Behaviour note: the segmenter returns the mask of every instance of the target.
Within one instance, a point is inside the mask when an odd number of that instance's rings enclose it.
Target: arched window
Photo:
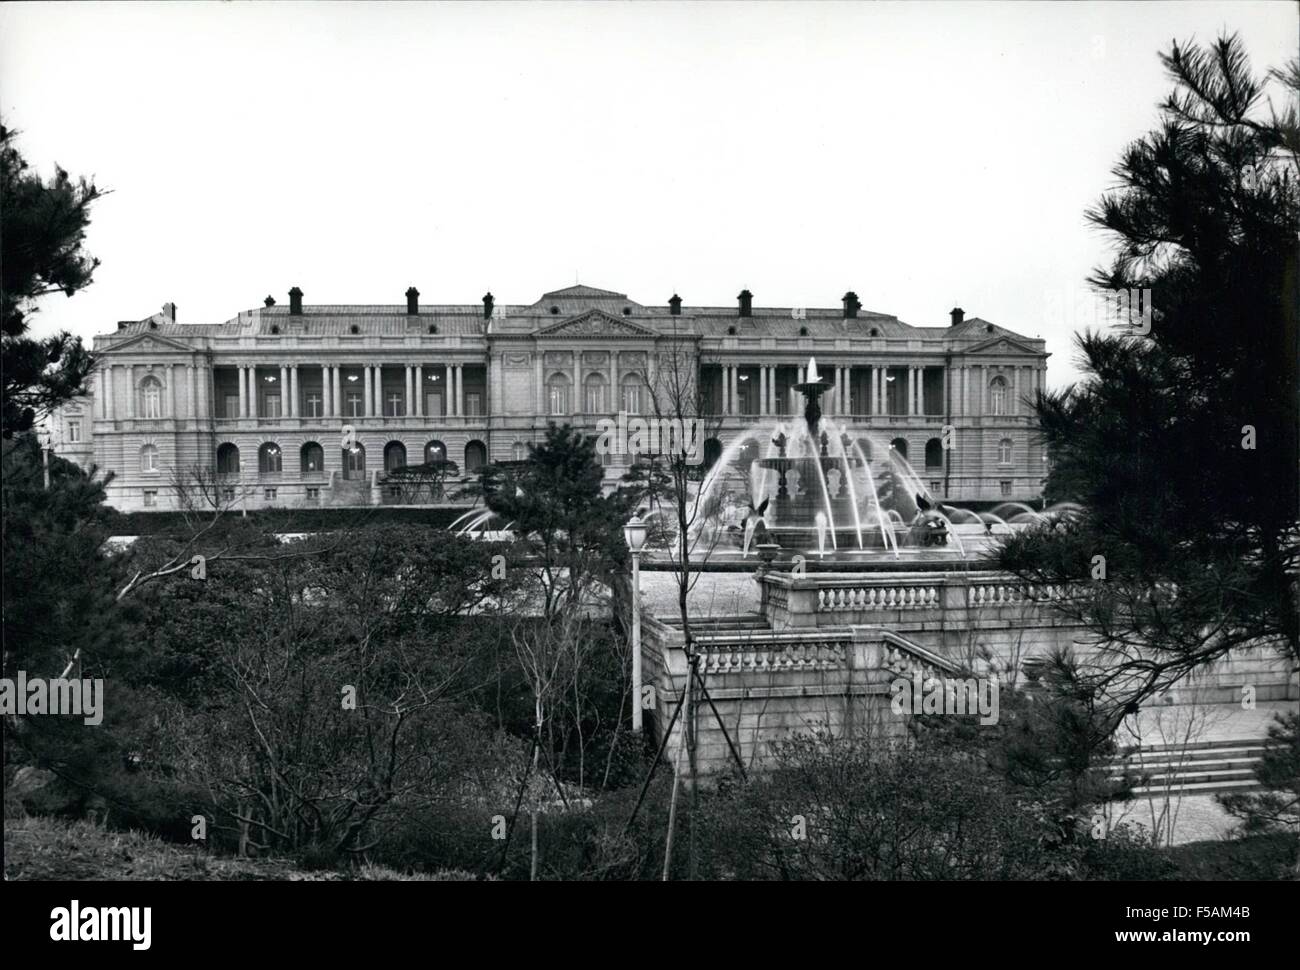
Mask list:
[[[526,445],[522,442],[516,441],[512,447],[512,461],[522,461],[526,459],[527,453]]]
[[[745,474],[749,474],[753,462],[760,458],[760,449],[759,444],[755,441],[749,440],[742,447],[737,457],[737,465]]]
[[[465,467],[467,474],[477,474],[486,462],[486,448],[481,441],[474,440],[469,442],[465,448]]]
[[[567,375],[558,372],[551,375],[547,382],[547,395],[548,413],[552,416],[568,415],[570,411],[570,399],[569,394],[571,381]]]
[[[158,473],[158,448],[150,443],[142,447],[140,452],[141,470],[144,473]]]
[[[356,442],[349,448],[343,449],[344,478],[351,479],[363,476],[366,470],[366,449],[360,442]]]
[[[1010,464],[1012,461],[1012,451],[1013,443],[1011,438],[1004,438],[999,440],[998,449],[998,460],[1000,464]]]
[[[902,459],[906,460],[908,455],[908,449],[907,440],[900,438],[891,439],[890,446]]]
[[[441,441],[435,439],[428,442],[424,448],[424,461],[427,465],[448,460],[448,455],[446,447]]]
[[[606,412],[606,380],[601,374],[593,373],[586,377],[584,384],[585,391],[584,412],[591,414],[601,414]]]
[[[217,450],[217,469],[219,474],[227,475],[238,474],[240,470],[240,455],[238,447],[228,442],[219,446]]]
[[[925,450],[925,466],[928,469],[939,468],[943,466],[943,447],[940,439],[936,438],[932,438],[926,441]]]
[[[649,407],[649,401],[643,401],[644,391],[644,383],[640,375],[636,373],[629,373],[621,379],[622,391],[621,408],[628,414],[641,414],[643,405]]]
[[[323,471],[323,447],[315,442],[307,442],[302,447],[300,453],[301,473],[318,473]]]
[[[990,383],[990,393],[991,413],[995,416],[1006,415],[1008,403],[1007,384],[1006,380],[1000,376],[994,378]]]
[[[384,466],[386,473],[405,466],[407,462],[406,450],[404,444],[396,440],[387,444],[384,451]]]
[[[157,419],[162,417],[162,383],[156,378],[151,376],[146,378],[140,383],[141,403],[141,417],[148,419]]]
[[[723,450],[721,442],[716,438],[710,438],[705,440],[703,448],[703,463],[705,468],[711,468],[718,460],[721,456]]]
[[[260,445],[258,457],[259,474],[279,473],[282,471],[282,452],[279,446],[271,441]]]

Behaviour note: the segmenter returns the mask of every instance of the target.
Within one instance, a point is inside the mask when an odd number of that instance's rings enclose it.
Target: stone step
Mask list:
[[[1255,775],[1251,768],[1235,768],[1200,771],[1157,772],[1148,774],[1142,779],[1143,787],[1152,788],[1179,787],[1185,785],[1218,782],[1234,782],[1255,783]]]
[[[1266,744],[1265,739],[1249,738],[1227,739],[1211,741],[1199,741],[1186,744],[1178,743],[1163,743],[1144,745],[1131,749],[1135,751],[1150,752],[1178,751],[1183,750],[1194,751],[1244,747],[1261,748]]]
[[[1139,797],[1154,796],[1159,797],[1169,793],[1181,796],[1212,794],[1228,794],[1263,790],[1257,782],[1228,780],[1196,783],[1180,786],[1174,786],[1169,792],[1162,788],[1154,788],[1138,787],[1133,789],[1134,796]]]
[[[1226,758],[1200,758],[1181,760],[1174,758],[1164,758],[1139,761],[1133,760],[1124,763],[1123,767],[1135,772],[1202,771],[1207,770],[1252,769],[1261,762],[1259,757],[1228,757]],[[1114,767],[1120,767],[1120,763],[1114,763]]]

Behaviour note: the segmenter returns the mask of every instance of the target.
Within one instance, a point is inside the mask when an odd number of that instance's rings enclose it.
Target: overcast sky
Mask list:
[[[29,161],[46,174],[56,161],[114,191],[94,208],[87,248],[103,261],[88,291],[43,301],[39,329],[65,328],[87,337],[176,302],[181,322],[220,322],[298,284],[308,303],[399,303],[412,283],[426,302],[473,303],[489,288],[503,303],[527,303],[577,280],[659,305],[676,290],[688,304],[731,305],[743,287],[762,305],[833,306],[852,288],[866,307],[917,325],[944,325],[952,305],[1049,343],[1052,385],[1074,378],[1070,339],[1081,280],[1106,254],[1106,239],[1084,223],[1083,210],[1113,181],[1109,171],[1125,144],[1156,123],[1156,104],[1170,88],[1155,55],[1174,38],[1210,39],[1223,28],[1240,31],[1258,72],[1294,56],[1298,40],[1295,3],[1209,3],[558,3],[424,4],[266,3],[0,4],[0,109]]]

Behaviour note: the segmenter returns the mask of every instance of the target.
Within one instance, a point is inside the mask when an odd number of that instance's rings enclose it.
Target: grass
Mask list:
[[[86,820],[33,817],[4,819],[4,875],[6,880],[213,881],[470,881],[475,875],[453,871],[411,875],[368,863],[350,871],[307,870],[286,859],[246,859],[212,854],[201,847],[180,846],[138,831],[115,831]]]

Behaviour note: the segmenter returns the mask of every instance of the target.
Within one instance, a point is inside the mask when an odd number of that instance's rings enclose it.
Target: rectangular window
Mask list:
[[[264,406],[262,410],[263,417],[271,418],[278,418],[282,416],[281,409],[281,398],[279,394],[267,394],[264,398]]]
[[[230,502],[235,501],[235,489],[232,487],[227,487],[223,489],[223,500]]]
[[[930,481],[929,486],[931,493],[936,495],[939,494],[940,488],[940,481]]]
[[[641,388],[639,384],[629,384],[624,386],[623,391],[623,408],[626,413],[631,414],[640,414]]]
[[[593,414],[599,414],[605,412],[604,401],[604,385],[591,385],[586,388],[586,413]]]
[[[1008,480],[1004,480],[1000,482],[1001,495],[1005,497],[1012,495],[1012,482]]]
[[[307,416],[314,418],[318,418],[323,416],[323,403],[321,395],[313,393],[307,396],[306,401],[306,406]]]
[[[567,388],[562,386],[552,386],[548,389],[549,407],[549,413],[553,416],[558,416],[567,415],[569,412]]]
[[[481,396],[479,392],[466,392],[465,397],[465,412],[466,416],[478,417],[483,415],[481,403]]]
[[[80,421],[74,420],[68,421],[68,439],[70,443],[77,443],[81,441],[81,426]]]
[[[143,491],[143,503],[145,507],[152,507],[156,506],[158,493],[157,490],[147,489]]]
[[[231,395],[226,395],[224,399],[224,417],[227,419],[236,419],[240,416],[239,409],[239,397],[236,393]]]
[[[347,395],[347,415],[353,417],[363,417],[362,398],[362,394],[359,392],[349,392]]]
[[[443,416],[443,404],[441,391],[431,391],[426,394],[426,403],[425,414],[428,416],[439,417]]]
[[[267,501],[276,500],[278,490],[275,488],[266,488],[264,491],[264,496]]]
[[[387,403],[386,415],[392,417],[400,417],[404,415],[404,405],[402,395],[395,392],[388,396]]]
[[[320,498],[320,491],[319,487],[312,487],[310,486],[306,488],[306,497],[309,502],[319,502]]]

